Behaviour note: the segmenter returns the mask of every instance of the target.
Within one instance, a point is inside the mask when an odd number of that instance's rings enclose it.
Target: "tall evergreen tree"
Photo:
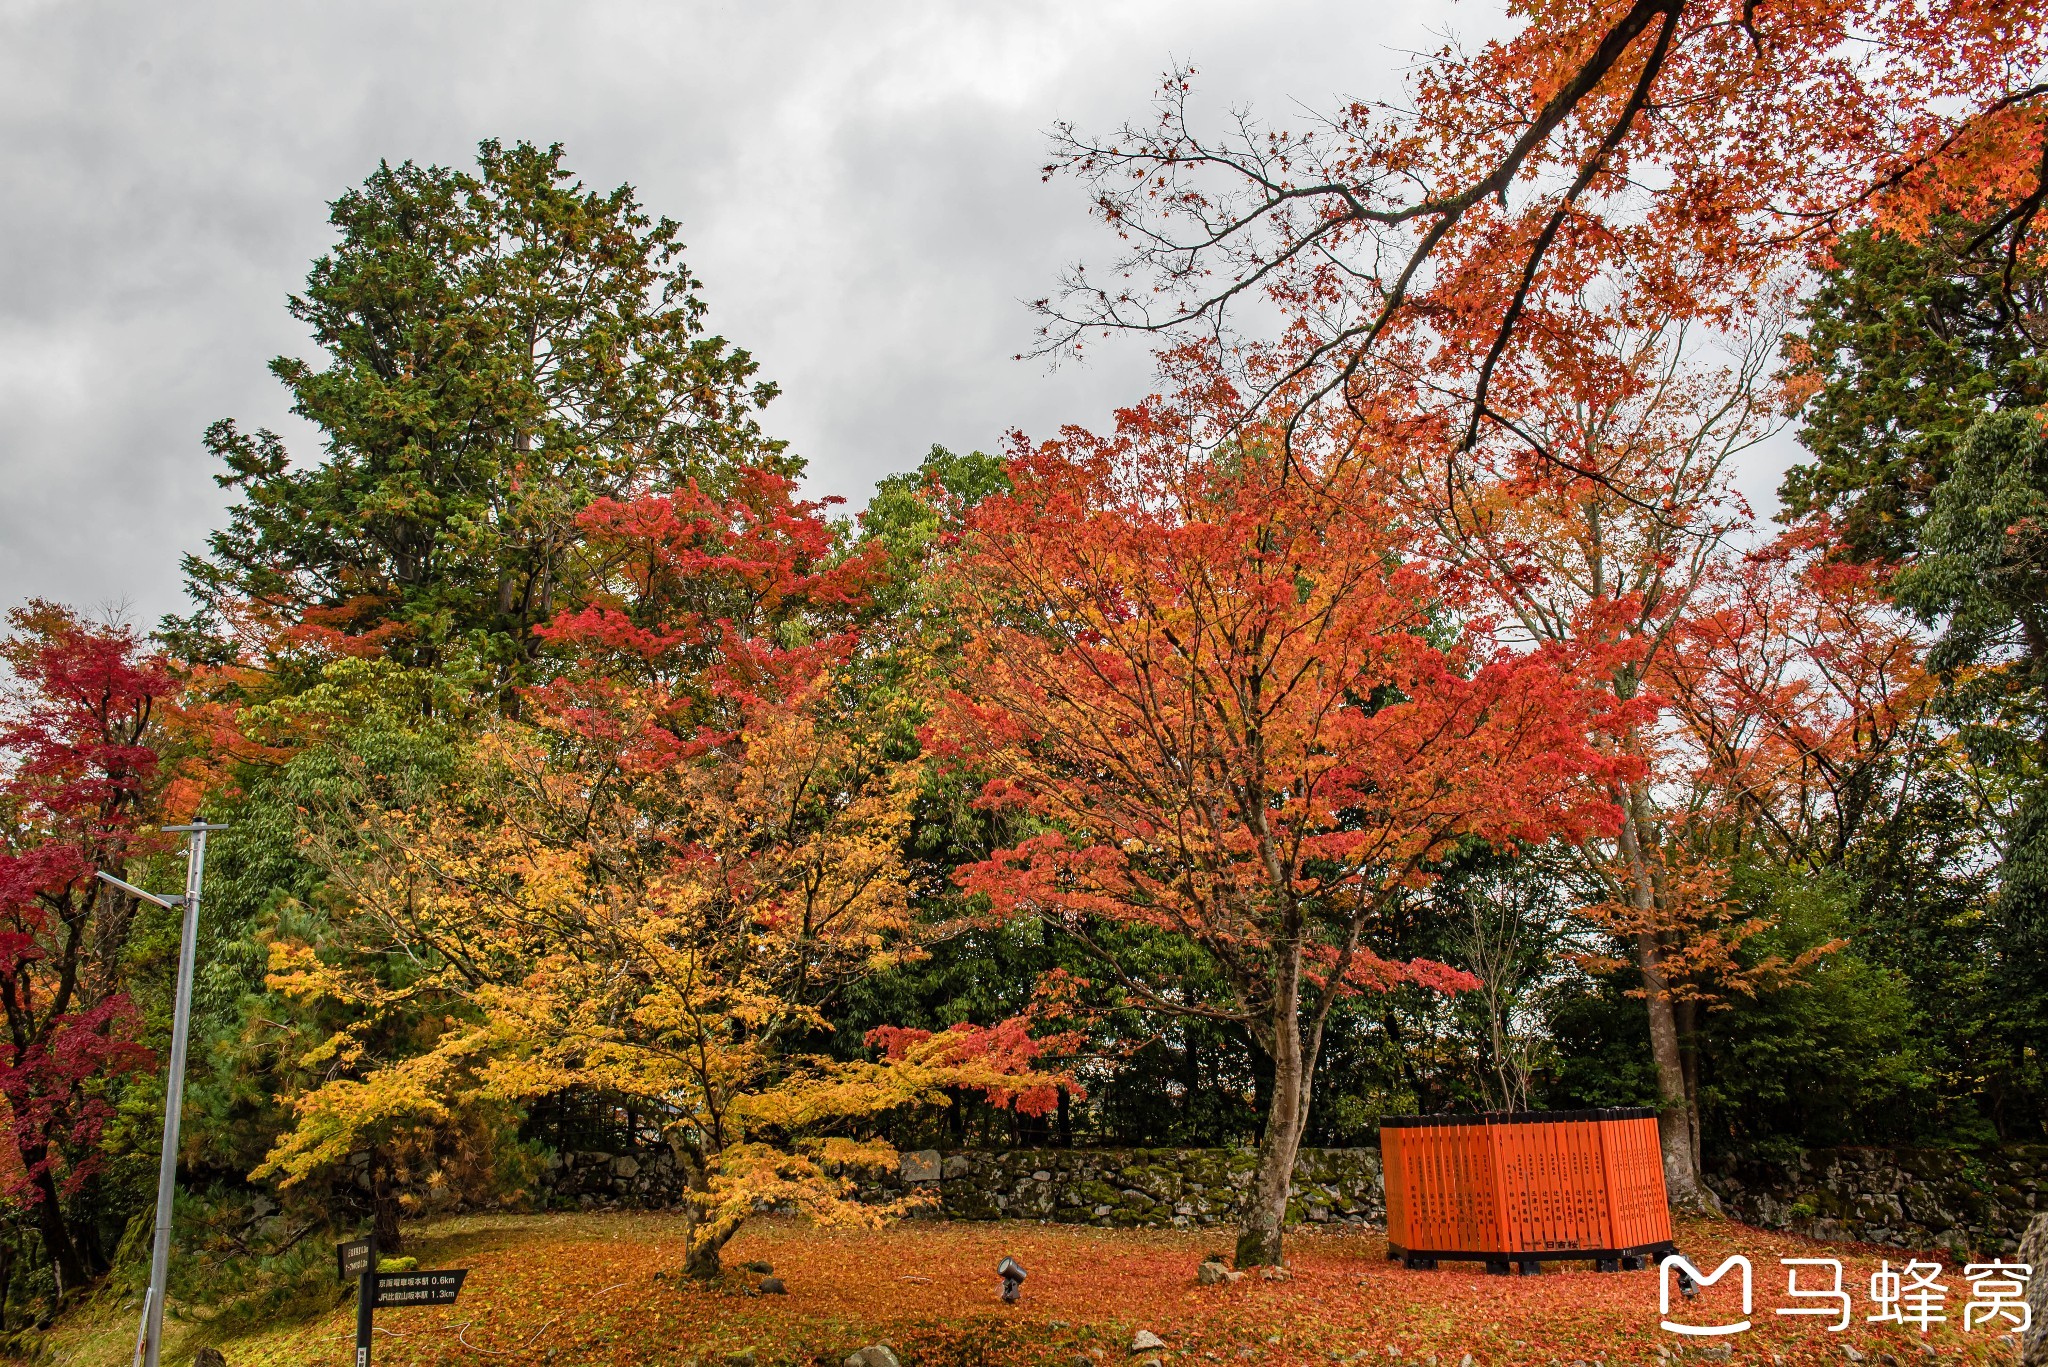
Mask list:
[[[215,422],[204,441],[228,468],[218,481],[242,496],[205,556],[185,561],[197,614],[168,624],[174,640],[197,658],[221,652],[223,627],[241,602],[347,636],[409,664],[436,667],[463,657],[507,700],[538,672],[535,627],[558,611],[577,572],[575,514],[596,498],[675,488],[694,480],[716,488],[740,462],[794,474],[798,463],[759,431],[756,413],[775,394],[748,353],[705,331],[706,307],[682,259],[678,223],[648,217],[630,186],[594,193],[562,165],[562,148],[482,143],[475,172],[388,162],[331,205],[339,240],[288,304],[326,354],[323,365],[279,356],[270,368],[292,393],[293,410],[323,432],[325,451],[318,463],[293,462],[277,434]]]
[[[2048,436],[2042,429],[2048,410],[1995,412],[1974,424],[1958,446],[1951,473],[1935,492],[1922,532],[1921,555],[1894,582],[1900,601],[1943,630],[1930,659],[1996,719],[1979,744],[1998,767],[1987,775],[2011,814],[2005,825],[1999,891],[1993,903],[1996,961],[1993,977],[2011,1027],[2013,1076],[2039,1075],[2048,1039],[2048,850]]]
[[[1835,247],[1835,262],[1805,306],[1806,329],[1787,345],[1794,377],[1814,386],[1798,437],[1813,459],[1790,469],[1781,490],[1788,521],[1823,512],[1833,517],[1849,550],[1860,558],[1901,559],[1911,554],[1936,487],[1951,468],[1958,441],[1985,411],[2048,402],[2048,375],[2038,345],[2048,326],[2048,278],[2022,258],[2011,267],[1971,249],[1983,229],[1974,223],[1950,216],[1918,242],[1871,228],[1850,233]]]

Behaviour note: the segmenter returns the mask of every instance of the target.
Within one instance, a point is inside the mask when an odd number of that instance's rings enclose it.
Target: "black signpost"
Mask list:
[[[384,1307],[455,1304],[467,1274],[467,1268],[378,1273],[374,1239],[352,1241],[336,1245],[337,1267],[343,1281],[355,1276],[358,1283],[355,1367],[370,1367],[374,1311]]]
[[[358,1282],[358,1299],[355,1350],[355,1367],[369,1367],[373,1326],[374,1283],[376,1276],[375,1236],[370,1239],[353,1241],[337,1246],[337,1260],[345,1281],[352,1272]]]
[[[355,1367],[370,1367],[373,1327],[374,1291],[377,1274],[375,1270],[375,1246],[373,1238],[370,1242],[370,1253],[358,1277],[358,1299],[355,1352]]]
[[[339,1278],[344,1282],[358,1277],[369,1268],[372,1261],[372,1242],[366,1239],[346,1242],[336,1245]]]

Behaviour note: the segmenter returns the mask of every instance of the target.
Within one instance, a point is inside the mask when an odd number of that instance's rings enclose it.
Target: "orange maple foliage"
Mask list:
[[[1409,470],[1407,509],[1433,523],[1441,549],[1528,639],[1559,649],[1610,693],[1612,729],[1605,740],[1632,768],[1602,781],[1622,817],[1612,839],[1582,844],[1582,867],[1599,891],[1585,910],[1641,974],[1659,1091],[1667,1187],[1681,1204],[1713,1204],[1700,1180],[1696,1060],[1690,1048],[1696,1011],[1797,975],[1836,945],[1784,959],[1754,952],[1756,939],[1775,924],[1730,896],[1730,862],[1749,856],[1760,803],[1809,835],[1817,822],[1852,816],[1854,804],[1825,800],[1824,774],[1873,773],[1842,747],[1846,736],[1897,732],[1893,687],[1917,669],[1914,647],[1866,581],[1811,563],[1822,547],[1811,534],[1745,558],[1735,547],[1751,526],[1728,477],[1733,460],[1783,424],[1782,396],[1768,374],[1776,336],[1768,311],[1749,318],[1744,336],[1705,339],[1670,315],[1638,328],[1602,311],[1591,293],[1574,304],[1575,330],[1542,343],[1549,386],[1530,400],[1522,431],[1571,473],[1528,460],[1526,452],[1484,443],[1458,460],[1447,486],[1432,453],[1420,451]],[[1827,685],[1831,659],[1856,678],[1846,694]],[[1619,968],[1612,953],[1587,962]],[[1799,763],[1809,780],[1793,794]]]
[[[1624,942],[1656,941],[1659,978],[1682,1018],[1794,980],[1844,943],[1836,940],[1809,947],[1789,959],[1748,946],[1776,923],[1730,895],[1728,867],[1740,858],[1813,871],[1836,865],[1883,790],[1936,686],[1924,666],[1924,644],[1908,619],[1885,600],[1880,575],[1869,566],[1830,561],[1826,526],[1799,527],[1746,554],[1726,553],[1706,565],[1664,647],[1651,656],[1645,679],[1667,719],[1660,735],[1643,740],[1671,794],[1662,819],[1650,819],[1654,797],[1637,800],[1644,859],[1611,864],[1620,893],[1594,909],[1594,915]]]
[[[1937,684],[1925,665],[1925,641],[1911,620],[1888,601],[1880,569],[1833,559],[1831,528],[1817,522],[1794,529],[1756,550],[1718,565],[1658,676],[1657,685],[1697,754],[1698,781],[1715,792],[1725,820],[1749,823],[1755,838],[1779,863],[1817,868],[1837,862],[1879,793],[1883,766],[1898,760]]]
[[[959,689],[950,696],[931,739],[986,779],[979,802],[1026,813],[1037,832],[955,876],[1002,915],[1037,915],[1094,948],[1135,1006],[1241,1024],[1275,1060],[1257,1195],[1246,1202],[1241,1261],[1277,1260],[1280,1221],[1326,1022],[1344,996],[1408,983],[1454,992],[1474,980],[1439,963],[1388,961],[1373,946],[1393,907],[1427,882],[1429,865],[1466,839],[1510,846],[1602,830],[1612,810],[1583,781],[1604,764],[1589,746],[1595,699],[1542,655],[1499,651],[1476,624],[1460,621],[1453,587],[1412,556],[1419,538],[1356,460],[1316,489],[1288,476],[1275,431],[1252,434],[1210,454],[1190,454],[1193,414],[1159,401],[1124,413],[1111,439],[1073,431],[1010,462],[1015,493],[985,501],[972,516],[956,571],[958,612],[971,637]],[[1093,928],[1108,921],[1181,936],[1214,961],[1229,995],[1200,1000],[1119,960]]]
[[[1212,138],[1189,111],[1190,72],[1167,77],[1156,122],[1097,139],[1061,129],[1053,165],[1089,182],[1098,212],[1129,246],[1108,288],[1075,271],[1059,301],[1046,303],[1048,346],[1073,345],[1092,329],[1134,329],[1208,346],[1271,303],[1288,325],[1242,355],[1255,421],[1268,399],[1294,389],[1303,408],[1334,399],[1354,413],[1422,416],[1445,452],[1498,438],[1569,475],[1568,457],[1533,438],[1525,419],[1549,383],[1543,349],[1571,335],[1582,294],[1600,281],[1616,287],[1603,306],[1632,326],[1656,317],[1725,327],[1747,315],[1758,290],[1801,261],[1822,257],[1843,230],[1873,222],[1915,233],[1939,207],[1988,222],[1976,249],[1988,258],[2039,253],[2038,215],[2048,184],[2043,4],[1969,0],[1513,0],[1505,10],[1512,31],[1473,50],[1448,42],[1414,67],[1404,105],[1357,101],[1299,133],[1237,119]]]

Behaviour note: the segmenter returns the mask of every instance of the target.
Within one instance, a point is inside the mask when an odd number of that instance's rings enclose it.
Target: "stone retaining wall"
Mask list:
[[[1233,1223],[1237,1201],[1251,1183],[1255,1156],[1248,1151],[1205,1149],[1046,1149],[1014,1151],[921,1151],[902,1154],[897,1171],[877,1178],[863,1188],[876,1199],[890,1199],[911,1191],[937,1191],[943,1216],[969,1220],[1024,1219],[1130,1227],[1190,1227]],[[667,1208],[681,1199],[681,1175],[667,1152],[635,1156],[574,1152],[552,1156],[539,1184],[542,1202],[554,1206]],[[1298,1157],[1290,1220],[1317,1223],[1377,1223],[1385,1217],[1377,1149],[1305,1149]]]
[[[538,1182],[543,1204],[560,1205],[664,1209],[677,1205],[686,1187],[683,1174],[670,1151],[662,1149],[625,1155],[575,1151],[551,1154]]]
[[[897,1175],[879,1187],[889,1192],[937,1188],[944,1216],[967,1220],[1022,1219],[1122,1227],[1193,1227],[1234,1223],[1238,1202],[1252,1183],[1255,1158],[1250,1151],[1207,1149],[1049,1149],[1004,1152],[964,1151],[945,1154],[932,1150],[902,1154]],[[1385,1218],[1377,1149],[1303,1149],[1297,1160],[1289,1218],[1293,1222],[1374,1224]]]
[[[1916,1249],[1957,1248],[1986,1253],[2011,1253],[2033,1213],[2048,1211],[2048,1144],[1976,1152],[1867,1148],[1812,1151],[1786,1162],[1743,1162],[1709,1175],[1709,1182],[1737,1220],[1826,1240],[1854,1240]],[[877,1200],[913,1190],[936,1190],[944,1216],[965,1220],[1024,1219],[1130,1227],[1180,1227],[1228,1224],[1253,1175],[1250,1151],[1207,1149],[1044,1149],[905,1153],[895,1171],[865,1188]],[[666,1150],[649,1154],[567,1153],[551,1157],[537,1196],[555,1206],[668,1208],[681,1198],[680,1174]],[[1384,1221],[1378,1149],[1305,1149],[1298,1159],[1290,1218],[1296,1222],[1374,1224]]]
[[[1733,1217],[1766,1228],[1787,1230],[1823,1240],[1847,1239],[1917,1249],[1943,1248],[1980,1253],[2013,1253],[2032,1215],[2048,1207],[2048,1145],[2018,1145],[1987,1151],[1855,1148],[1810,1151],[1788,1162],[1740,1162],[1708,1177]]]

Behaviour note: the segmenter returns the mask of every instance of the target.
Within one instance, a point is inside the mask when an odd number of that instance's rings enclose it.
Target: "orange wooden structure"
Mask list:
[[[1590,1260],[1602,1271],[1638,1268],[1674,1250],[1655,1113],[1645,1108],[1496,1114],[1386,1117],[1380,1127],[1390,1257],[1413,1267],[1434,1267],[1439,1259],[1484,1262],[1489,1272],[1536,1271],[1543,1260]]]

